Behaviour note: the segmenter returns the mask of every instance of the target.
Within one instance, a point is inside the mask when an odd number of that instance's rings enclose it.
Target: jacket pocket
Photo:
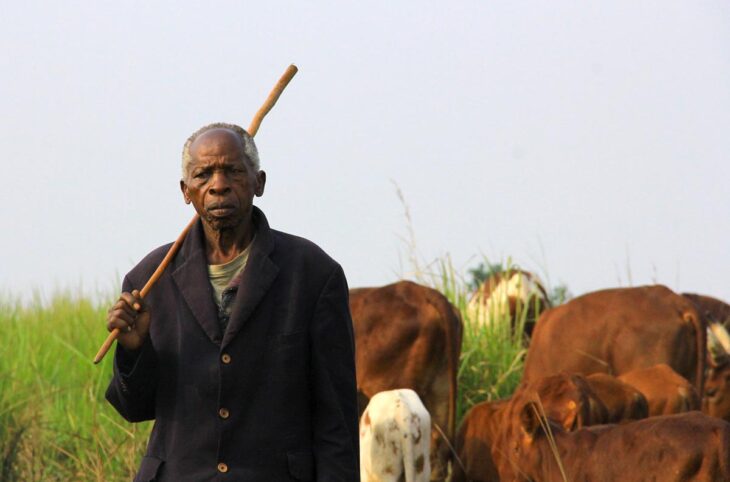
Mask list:
[[[314,467],[312,455],[310,451],[296,451],[287,453],[288,465],[290,475],[296,479],[302,481],[309,481],[314,479]]]
[[[157,480],[158,473],[164,461],[158,458],[150,456],[143,457],[138,473],[134,478],[134,482],[153,482]]]

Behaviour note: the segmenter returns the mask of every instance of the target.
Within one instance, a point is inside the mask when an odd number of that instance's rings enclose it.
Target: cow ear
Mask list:
[[[532,438],[540,428],[541,426],[539,418],[539,408],[534,402],[530,402],[525,404],[520,414],[520,421],[524,432]]]

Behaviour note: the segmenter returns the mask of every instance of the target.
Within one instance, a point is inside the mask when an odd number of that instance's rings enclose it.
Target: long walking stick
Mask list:
[[[273,107],[281,94],[298,70],[296,66],[292,64],[286,70],[272,90],[264,103],[256,113],[248,129],[249,135],[253,137],[257,132],[263,119],[266,115]],[[153,274],[141,290],[140,295],[143,299],[147,294],[161,276],[179,249],[188,233],[198,219],[198,215],[196,214],[175,241]],[[102,360],[121,331],[117,328],[111,331],[95,356],[93,361],[96,365]]]

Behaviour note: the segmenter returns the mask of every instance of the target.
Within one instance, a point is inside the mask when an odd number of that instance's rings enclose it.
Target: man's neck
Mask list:
[[[208,264],[223,264],[231,261],[248,247],[254,236],[254,227],[253,223],[250,219],[248,223],[243,223],[235,228],[218,230],[212,228],[203,223],[203,225],[206,241],[206,255]]]

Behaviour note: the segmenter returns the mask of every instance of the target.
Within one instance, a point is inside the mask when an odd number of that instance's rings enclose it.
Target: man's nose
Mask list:
[[[209,192],[215,195],[222,195],[227,194],[231,190],[230,183],[227,176],[223,172],[219,171],[214,171],[211,181],[211,186]]]

